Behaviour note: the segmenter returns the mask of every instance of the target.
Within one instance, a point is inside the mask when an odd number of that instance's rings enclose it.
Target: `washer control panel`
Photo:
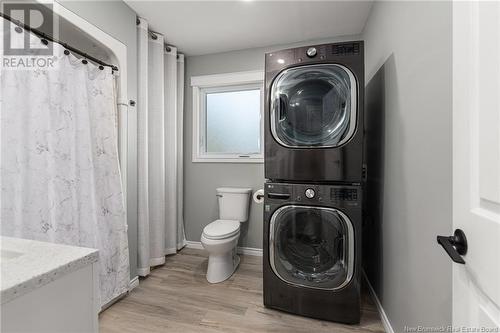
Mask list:
[[[287,203],[322,205],[329,204],[341,207],[353,207],[361,206],[362,195],[361,186],[357,184],[336,185],[314,184],[298,184],[276,183],[269,182],[265,184],[265,201],[270,202],[275,202],[280,204]]]

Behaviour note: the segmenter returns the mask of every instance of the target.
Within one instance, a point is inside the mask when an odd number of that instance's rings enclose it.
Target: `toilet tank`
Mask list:
[[[251,188],[242,188],[224,187],[222,188],[217,188],[216,191],[218,199],[219,211],[219,219],[228,220],[236,220],[241,222],[245,222],[248,220],[250,201],[252,190]]]

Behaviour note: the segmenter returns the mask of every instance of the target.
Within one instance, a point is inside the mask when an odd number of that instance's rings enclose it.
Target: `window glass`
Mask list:
[[[348,232],[347,223],[337,211],[332,209],[291,206],[284,208],[274,216],[274,245],[272,250],[273,256],[273,269],[281,278],[290,283],[320,288],[331,289],[338,287],[348,279],[348,262],[347,257],[351,254],[347,253]]]
[[[333,147],[341,144],[350,138],[355,127],[355,108],[352,91],[357,88],[353,85],[352,78],[346,70],[337,65],[312,65],[285,70],[272,85],[271,96],[272,100],[271,104],[272,132],[276,139],[286,146],[295,147]]]
[[[220,154],[255,154],[261,152],[260,127],[261,92],[260,89],[245,90],[207,93],[206,94],[206,152]]]

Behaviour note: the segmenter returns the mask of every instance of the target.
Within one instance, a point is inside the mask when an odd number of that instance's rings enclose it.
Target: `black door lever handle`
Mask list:
[[[467,245],[467,240],[465,235],[463,231],[459,229],[456,229],[453,236],[437,236],[437,242],[442,246],[453,261],[460,264],[465,264],[465,262],[461,255],[466,255],[468,246]]]

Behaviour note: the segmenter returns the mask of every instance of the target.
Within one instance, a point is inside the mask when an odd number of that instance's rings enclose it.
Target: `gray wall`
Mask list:
[[[137,64],[136,23],[136,13],[129,8],[123,1],[59,1],[63,6],[80,16],[123,43],[127,46],[128,99],[136,100],[137,92]],[[137,156],[136,152],[137,146],[136,113],[134,108],[129,107],[128,116],[128,131],[127,192],[128,233],[129,239],[130,265],[130,270],[131,278],[136,276],[137,266],[137,166],[136,162]],[[71,40],[67,42],[71,45]]]
[[[190,241],[200,241],[201,234],[204,226],[218,218],[218,210],[215,189],[222,186],[241,187],[251,187],[255,191],[264,187],[264,164],[212,163],[192,163],[192,90],[190,84],[191,76],[254,70],[264,70],[264,53],[272,51],[295,46],[339,41],[360,39],[360,36],[346,36],[339,38],[307,42],[264,48],[249,49],[224,53],[196,56],[186,58],[184,140],[185,155],[184,160],[184,184],[185,188],[184,201],[184,214],[186,237]],[[256,204],[252,202],[249,221],[242,226],[242,233],[240,237],[240,246],[262,248],[263,210],[263,204]]]
[[[372,207],[373,219],[367,221],[364,237],[370,248],[365,248],[365,269],[391,322],[395,332],[402,332],[404,326],[436,326],[451,324],[451,261],[436,242],[436,235],[452,233],[452,51],[452,4],[443,2],[375,2],[363,34],[365,42],[367,97],[367,133],[370,134],[370,125],[379,123],[379,128],[383,129],[381,146],[369,141],[369,150],[381,152],[379,164],[372,169],[371,190]],[[373,179],[374,172],[378,179]]]

